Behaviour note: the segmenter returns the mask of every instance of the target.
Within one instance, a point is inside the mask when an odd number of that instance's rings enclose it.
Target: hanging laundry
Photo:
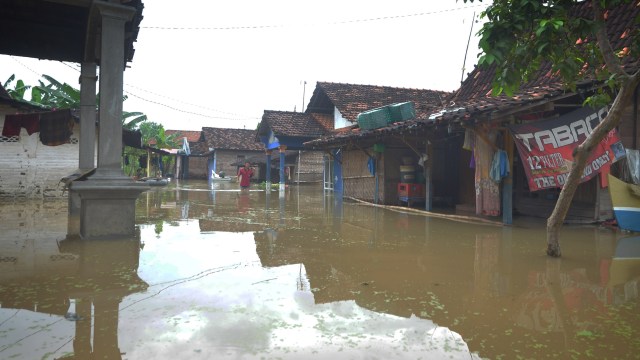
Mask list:
[[[507,154],[505,150],[501,150],[499,151],[500,155],[500,174],[501,178],[508,177],[510,173],[509,164],[509,159]]]
[[[491,166],[490,175],[494,181],[499,183],[503,178],[508,176],[509,174],[508,157],[506,151],[502,150],[497,150],[494,154]]]
[[[376,171],[375,166],[375,158],[371,157],[369,157],[367,165],[368,167],[368,169],[371,174],[371,175],[375,175]]]
[[[473,169],[475,169],[475,150],[472,150],[471,158],[470,160],[469,167]]]
[[[5,115],[4,125],[2,131],[2,135],[8,137],[19,136],[21,127],[21,120],[18,116],[14,115]]]
[[[25,128],[28,134],[31,135],[34,133],[39,131],[39,125],[40,113],[34,113],[32,114],[22,114],[6,115],[4,124],[2,132],[2,135],[8,137],[15,136],[19,136],[21,128]]]
[[[467,128],[465,131],[464,143],[463,144],[463,149],[468,150],[473,150],[474,144],[474,133],[472,129]]]
[[[49,146],[56,146],[69,143],[72,132],[74,122],[69,110],[62,110],[60,111],[54,111],[41,114],[40,119],[40,139],[43,144]]]
[[[40,132],[40,114],[23,114],[22,117],[22,127],[25,128],[28,134],[31,135],[36,132]]]

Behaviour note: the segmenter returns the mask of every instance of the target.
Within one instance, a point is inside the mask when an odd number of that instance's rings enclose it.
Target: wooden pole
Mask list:
[[[514,142],[508,130],[505,130],[504,140],[505,138],[505,149],[507,156],[509,175],[503,179],[502,188],[502,197],[503,219],[503,223],[509,225],[513,224],[513,203],[512,199],[513,193],[513,170],[514,148]]]
[[[426,151],[428,158],[424,163],[425,181],[425,211],[432,211],[433,207],[433,199],[432,176],[433,154],[433,147],[430,141],[427,141],[426,147]]]

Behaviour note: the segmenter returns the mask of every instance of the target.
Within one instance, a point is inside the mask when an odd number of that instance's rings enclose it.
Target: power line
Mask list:
[[[238,118],[234,118],[215,116],[207,115],[195,112],[188,111],[180,109],[155,101],[144,98],[125,90],[124,93],[128,94],[141,100],[158,105],[165,107],[169,109],[183,113],[188,114],[194,115],[211,119],[234,120],[258,120],[261,118],[255,117]]]
[[[212,108],[206,107],[201,105],[190,103],[173,98],[153,92],[153,91],[148,90],[132,85],[128,84],[124,84],[127,86],[156,96],[170,100],[187,105],[192,106],[206,110],[208,110],[224,114],[242,116],[243,114],[228,112]]]
[[[41,77],[43,75],[41,74],[40,74],[26,65],[22,62],[18,60],[18,59],[11,55],[10,54],[10,58],[28,70]]]
[[[255,25],[239,26],[217,27],[188,27],[166,26],[140,26],[140,28],[162,30],[246,30],[269,29],[292,27],[309,27],[327,25],[337,25],[369,22],[390,20],[413,17],[425,16],[470,9],[489,6],[486,4],[479,4],[470,6],[458,8],[454,8],[436,11],[408,14],[359,19],[313,24],[291,24],[287,25],[283,24],[269,25]]]
[[[180,109],[159,102],[144,98],[129,91],[123,90],[126,93],[141,100],[166,107],[175,111],[210,118],[229,120],[254,120],[260,118],[248,117],[220,117],[212,116]],[[193,106],[201,109],[213,111],[224,114],[242,116],[241,114],[234,113],[222,111],[217,109],[210,108],[199,105],[186,102],[173,98],[156,93],[152,91],[148,90],[129,84],[124,83],[126,86],[157,96],[163,98],[187,105]],[[59,61],[64,65],[79,72],[80,70],[70,65],[65,62]]]

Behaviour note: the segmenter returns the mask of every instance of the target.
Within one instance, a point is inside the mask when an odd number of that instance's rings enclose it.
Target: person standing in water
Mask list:
[[[253,170],[250,166],[250,162],[246,162],[244,166],[245,167],[240,168],[237,175],[239,180],[240,186],[242,190],[247,189],[249,188],[250,184],[250,178],[254,175],[254,171]]]

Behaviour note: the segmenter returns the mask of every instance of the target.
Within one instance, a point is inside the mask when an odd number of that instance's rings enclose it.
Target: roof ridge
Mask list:
[[[401,87],[385,85],[360,84],[348,83],[334,82],[330,82],[318,81],[317,83],[319,84],[324,83],[322,84],[343,85],[367,87],[387,88],[392,89],[399,89],[412,90],[425,91],[440,92],[447,93],[451,93],[454,91],[439,90],[419,88],[405,87]]]

